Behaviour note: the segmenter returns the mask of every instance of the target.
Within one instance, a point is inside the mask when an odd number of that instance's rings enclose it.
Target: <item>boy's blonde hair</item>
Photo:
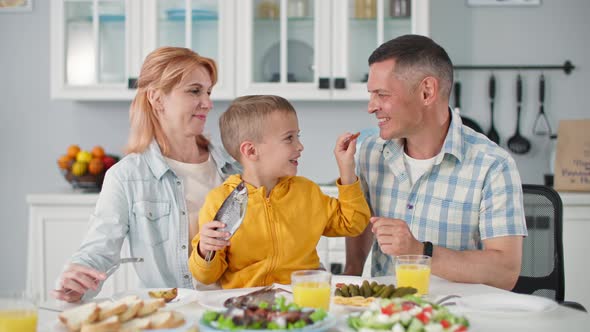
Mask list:
[[[151,52],[146,58],[142,66],[137,83],[137,93],[130,107],[130,133],[126,149],[126,153],[140,153],[146,150],[150,143],[155,138],[161,149],[162,154],[167,155],[170,148],[170,144],[156,115],[156,111],[149,101],[148,94],[149,89],[155,89],[160,90],[165,94],[169,93],[187,75],[200,66],[204,67],[208,71],[213,85],[217,82],[217,69],[214,60],[201,56],[197,53],[187,48],[175,47],[161,47]],[[201,147],[207,149],[209,142],[204,136],[198,135],[196,143]]]
[[[227,152],[236,160],[241,160],[240,147],[241,143],[247,140],[261,143],[265,129],[265,121],[271,113],[276,112],[293,113],[296,117],[296,111],[289,101],[279,96],[271,95],[251,95],[236,98],[229,106],[227,110],[222,114],[219,120],[220,133],[223,145]]]

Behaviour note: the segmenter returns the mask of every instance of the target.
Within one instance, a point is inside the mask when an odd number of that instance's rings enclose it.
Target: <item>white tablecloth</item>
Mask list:
[[[516,313],[486,312],[465,312],[461,313],[459,308],[448,307],[454,312],[465,315],[469,319],[471,326],[470,331],[549,331],[553,332],[562,331],[590,331],[590,314],[559,305],[555,310],[539,313]],[[452,282],[433,276],[431,282],[429,298],[434,300],[450,294],[455,294],[463,297],[472,295],[489,294],[511,294],[510,292],[481,284],[465,284]],[[59,327],[57,320],[57,312],[43,309],[39,309],[39,332],[60,332],[66,330]],[[196,301],[175,309],[197,321],[205,308]],[[345,319],[346,313],[333,311],[339,318],[339,324],[329,331],[351,331],[346,326]],[[334,276],[333,283],[340,282],[350,283],[359,281],[360,277]],[[394,283],[393,277],[380,277],[371,279],[381,283]],[[207,297],[208,291],[199,292],[199,297]]]

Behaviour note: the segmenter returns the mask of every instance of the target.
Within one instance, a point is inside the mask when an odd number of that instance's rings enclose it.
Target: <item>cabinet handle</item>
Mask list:
[[[128,89],[137,89],[137,78],[129,78],[128,81]]]
[[[319,78],[319,89],[330,89],[330,79],[325,77],[321,78]]]
[[[335,89],[346,89],[346,79],[344,78],[336,78],[335,77],[334,82]]]

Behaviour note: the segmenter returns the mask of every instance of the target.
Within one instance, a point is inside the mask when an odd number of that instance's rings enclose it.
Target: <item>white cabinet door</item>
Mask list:
[[[325,42],[330,39],[330,1],[306,0],[247,0],[237,2],[237,25],[236,38],[237,42],[236,63],[237,94],[275,94],[291,99],[323,100],[331,98],[329,89],[319,89],[319,83],[322,77],[329,77],[330,44]]]
[[[27,275],[28,279],[27,286],[33,293],[39,294],[41,302],[51,299],[50,293],[62,271],[65,264],[80,245],[89,227],[89,218],[95,206],[97,195],[70,194],[66,195],[27,195],[29,206],[28,268]],[[122,267],[104,283],[102,290],[97,297],[107,297],[133,286],[129,284],[134,280],[128,276],[130,272],[127,266]],[[128,250],[128,246],[124,244],[124,253]]]
[[[368,59],[373,50],[384,42],[405,34],[411,34],[429,35],[429,0],[348,0],[348,5],[342,5],[342,1],[332,0],[334,16],[332,31],[334,32],[331,39],[332,45],[332,81],[333,93],[332,98],[336,100],[368,100],[366,83],[368,76]]]
[[[101,99],[118,100],[130,100],[135,91],[128,88],[129,80],[135,73],[138,52],[132,47],[133,41],[138,39],[138,35],[134,35],[138,28],[137,10],[138,0],[52,0],[51,5],[51,98],[59,99],[97,100]]]
[[[234,97],[234,37],[235,33],[233,0],[52,0],[51,7],[51,97],[55,99],[100,100],[130,100],[136,95],[135,84],[145,57],[156,48],[162,46],[177,46],[191,48],[201,55],[215,59],[219,68],[217,84],[212,95],[212,99],[229,99]]]
[[[384,41],[409,33],[428,35],[429,0],[325,0],[250,0],[238,2],[237,29],[237,48],[240,52],[236,69],[238,94],[276,94],[291,99],[314,100],[367,100],[366,81],[368,70],[367,59],[371,52]],[[403,12],[398,6],[404,4]]]

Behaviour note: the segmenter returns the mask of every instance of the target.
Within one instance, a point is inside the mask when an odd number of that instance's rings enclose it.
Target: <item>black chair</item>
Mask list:
[[[523,256],[521,273],[512,292],[538,295],[554,300],[563,305],[583,311],[587,311],[580,303],[564,301],[565,286],[564,277],[562,231],[562,219],[563,211],[562,202],[559,194],[550,187],[539,185],[525,185],[523,187],[523,199],[528,235],[523,242]]]

